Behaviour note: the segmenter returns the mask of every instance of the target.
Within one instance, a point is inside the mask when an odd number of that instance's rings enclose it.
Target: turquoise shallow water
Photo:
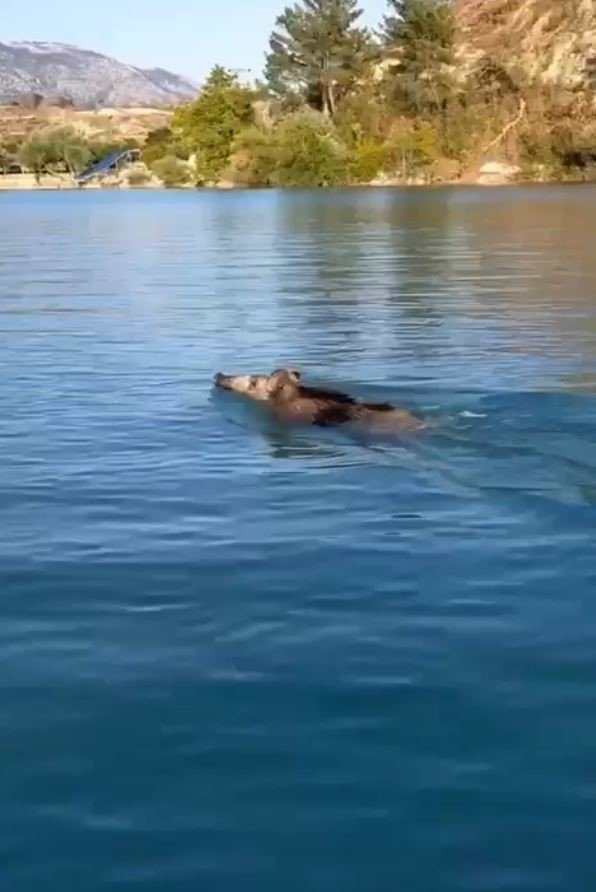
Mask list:
[[[6,892],[257,890],[405,890],[409,892],[584,891],[593,885],[596,801],[596,189],[565,188],[312,192],[3,194],[0,201],[0,865]],[[250,406],[211,391],[214,371],[265,371],[283,362],[301,367],[308,379],[407,406],[436,420],[433,432],[401,441],[351,441],[343,432],[280,430]]]

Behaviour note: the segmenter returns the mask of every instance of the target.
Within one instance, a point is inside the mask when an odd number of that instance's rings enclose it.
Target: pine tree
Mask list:
[[[451,0],[387,0],[391,12],[384,17],[382,30],[384,43],[390,47],[402,46],[410,59],[419,59],[423,64],[425,55],[433,61],[441,61],[446,63],[450,62],[454,38],[454,16]]]
[[[387,0],[391,11],[383,20],[382,35],[384,47],[395,60],[396,92],[401,99],[410,109],[419,113],[426,107],[437,109],[443,106],[450,84],[446,69],[454,62],[455,22],[451,0]]]
[[[357,25],[362,13],[355,0],[302,0],[287,8],[276,20],[276,29],[270,37],[270,53],[267,58],[266,74],[269,85],[273,91],[281,95],[298,95],[331,117],[335,114],[338,99],[348,90],[363,69],[371,54],[371,38],[368,31]]]

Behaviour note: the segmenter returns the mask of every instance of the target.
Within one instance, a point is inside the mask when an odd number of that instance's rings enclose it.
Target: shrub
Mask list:
[[[337,131],[344,142],[350,147],[363,140],[372,140],[378,143],[385,141],[389,134],[391,125],[391,118],[386,104],[375,86],[365,85],[360,92],[352,93],[343,99],[339,106],[334,121]]]
[[[350,157],[350,163],[351,177],[355,182],[364,183],[374,180],[377,175],[389,166],[391,158],[390,150],[387,146],[370,139],[365,139],[357,144],[352,150]]]
[[[168,155],[154,162],[151,168],[153,172],[162,182],[166,188],[176,188],[187,184],[190,179],[190,172],[187,164],[174,156]]]
[[[392,161],[400,170],[403,177],[409,177],[428,172],[439,156],[438,143],[438,132],[431,123],[413,124],[403,121],[402,126],[392,139],[390,149]]]
[[[129,171],[127,176],[128,182],[131,187],[141,187],[147,184],[151,179],[149,171],[143,167],[139,166]]]
[[[174,156],[182,160],[188,160],[189,154],[187,150],[180,141],[176,139],[171,129],[167,127],[163,127],[149,133],[142,149],[142,158],[147,167],[151,167],[155,161],[167,156]]]
[[[272,129],[249,127],[239,133],[234,142],[230,175],[236,182],[251,186],[262,185],[299,186],[305,187],[338,185],[350,181],[350,158],[346,147],[339,138],[333,124],[321,114],[309,109],[303,109],[284,118]]]
[[[333,125],[320,113],[306,109],[292,114],[280,123],[276,129],[276,159],[275,182],[282,186],[300,186],[304,187],[340,185],[349,181],[349,159],[346,147],[339,139]]]
[[[465,159],[470,151],[487,141],[491,126],[499,125],[495,116],[487,115],[485,106],[468,107],[462,104],[452,103],[446,110],[437,123],[436,142],[436,149],[439,153],[447,158],[461,161]]]
[[[233,143],[230,176],[235,182],[247,186],[267,186],[275,183],[275,174],[277,163],[277,150],[275,134],[270,130],[254,126],[241,131]]]

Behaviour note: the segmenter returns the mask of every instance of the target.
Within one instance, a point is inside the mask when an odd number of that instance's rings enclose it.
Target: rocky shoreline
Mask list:
[[[348,188],[390,188],[456,186],[480,186],[493,187],[553,182],[550,178],[537,175],[524,178],[521,168],[504,162],[492,161],[484,164],[477,170],[458,176],[443,176],[406,178],[383,176],[366,183],[348,184]],[[0,191],[56,191],[95,190],[135,190],[146,189],[157,190],[169,188],[192,190],[198,188],[191,183],[174,187],[167,187],[156,177],[146,171],[146,179],[141,183],[134,183],[127,175],[131,171],[125,171],[120,174],[106,177],[80,186],[69,175],[43,175],[38,179],[30,173],[0,175]],[[227,180],[223,180],[207,186],[199,187],[213,191],[245,190],[249,187]]]

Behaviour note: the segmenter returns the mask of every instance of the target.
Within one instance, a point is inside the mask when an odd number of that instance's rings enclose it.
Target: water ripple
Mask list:
[[[233,193],[96,193],[3,195],[0,218],[0,691],[2,695],[0,856],[10,892],[102,890],[288,889],[407,889],[411,892],[581,891],[592,886],[596,720],[595,690],[596,318],[595,189],[583,188],[295,191]],[[355,437],[344,431],[287,430],[255,408],[213,393],[211,379],[216,370],[264,371],[282,363],[300,366],[307,378],[371,399],[396,401],[432,419],[432,430],[410,439]]]

